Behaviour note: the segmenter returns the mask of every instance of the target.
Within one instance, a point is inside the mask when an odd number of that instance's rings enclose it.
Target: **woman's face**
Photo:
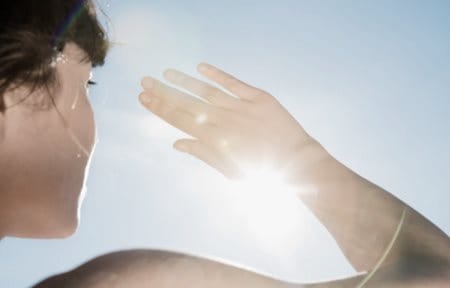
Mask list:
[[[68,44],[61,55],[54,64],[57,71],[57,83],[50,93],[43,88],[28,95],[28,88],[18,88],[3,95],[7,108],[0,116],[0,236],[32,237],[41,238],[66,237],[72,234],[78,225],[78,214],[86,171],[95,140],[95,126],[92,109],[87,98],[88,94],[87,84],[91,74],[91,63],[82,62],[85,53],[74,44]]]

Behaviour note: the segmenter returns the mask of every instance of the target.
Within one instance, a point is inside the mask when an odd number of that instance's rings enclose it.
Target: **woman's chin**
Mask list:
[[[48,227],[48,229],[44,230],[43,228],[41,237],[37,237],[35,238],[56,239],[60,239],[67,238],[73,235],[77,230],[79,225],[79,221],[78,217],[68,217],[68,218],[61,221],[57,223],[55,223],[53,227]]]
[[[44,238],[67,238],[72,236],[77,230],[79,225],[79,221],[78,217],[74,217],[76,218],[70,220],[63,223],[58,227],[48,232],[48,236]]]
[[[61,211],[65,213],[59,214],[59,217],[55,215],[52,222],[52,226],[48,227],[48,234],[46,238],[67,238],[73,235],[77,231],[80,222],[79,211],[78,205],[69,210],[72,211]]]
[[[65,222],[64,225],[60,225],[51,227],[45,226],[47,227],[37,227],[34,229],[27,229],[23,231],[13,231],[6,236],[18,238],[47,239],[62,239],[67,238],[73,235],[77,231],[78,225],[78,221],[74,221],[70,223]]]

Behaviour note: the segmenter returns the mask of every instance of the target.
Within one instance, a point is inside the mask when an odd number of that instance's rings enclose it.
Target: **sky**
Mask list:
[[[50,275],[70,269],[96,256],[112,251],[135,248],[164,249],[208,257],[242,266],[289,281],[312,281],[352,275],[356,273],[345,259],[330,235],[299,201],[282,195],[277,201],[260,201],[251,194],[232,188],[226,180],[201,162],[172,150],[172,143],[183,135],[147,112],[137,101],[140,80],[145,74],[159,78],[165,69],[174,68],[196,76],[195,67],[200,62],[209,62],[253,85],[271,93],[289,110],[308,132],[339,160],[359,174],[387,190],[420,212],[449,235],[450,231],[450,66],[450,1],[381,0],[377,1],[307,1],[285,0],[281,1],[131,0],[103,0],[99,2],[109,19],[107,26],[114,44],[105,66],[95,70],[94,79],[99,84],[91,90],[91,98],[96,114],[99,141],[93,158],[87,183],[88,193],[83,205],[80,229],[72,238],[61,240],[4,239],[0,245],[0,287],[27,287]]]

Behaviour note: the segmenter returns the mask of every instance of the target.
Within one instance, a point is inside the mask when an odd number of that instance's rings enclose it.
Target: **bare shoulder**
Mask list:
[[[144,267],[149,270],[155,266],[160,266],[169,260],[173,261],[175,259],[181,257],[181,255],[170,253],[165,253],[161,251],[139,250],[131,250],[129,251],[123,251],[106,254],[95,258],[68,272],[51,277],[36,285],[35,288],[68,287],[66,288],[77,287],[101,287],[100,282],[105,285],[119,282],[120,278],[124,278],[131,274],[138,276],[138,272]]]
[[[69,272],[52,277],[38,284],[34,288],[130,288],[230,288],[326,288],[351,288],[358,287],[365,279],[365,275],[327,282],[305,284],[284,282],[246,269],[241,267],[225,264],[221,262],[179,253],[155,250],[131,250],[111,253],[96,258]],[[383,267],[363,286],[369,288],[381,287],[390,288],[411,288],[422,287],[439,288],[450,287],[450,273],[430,269],[433,273],[425,277],[419,277],[418,271],[412,268],[408,271],[403,264],[402,267]],[[435,273],[444,273],[436,278]]]
[[[160,288],[183,287],[207,288],[238,287],[258,287],[262,288],[283,287],[292,287],[282,282],[244,269],[238,268],[218,262],[184,254],[155,250],[130,250],[107,254],[94,259],[69,272],[49,278],[38,284],[33,288],[101,288],[105,287],[114,288],[124,287],[131,288],[138,288],[155,287]]]

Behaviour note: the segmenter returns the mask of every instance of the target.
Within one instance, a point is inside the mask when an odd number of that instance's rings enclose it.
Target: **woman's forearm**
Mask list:
[[[450,246],[448,237],[434,225],[392,195],[361,177],[337,161],[309,136],[303,128],[273,96],[262,90],[249,85],[211,65],[202,64],[197,67],[201,75],[221,86],[224,90],[180,72],[170,69],[164,73],[166,80],[177,86],[207,101],[201,101],[196,97],[149,77],[144,78],[142,83],[144,90],[140,97],[143,104],[155,115],[193,137],[193,139],[181,139],[173,145],[179,151],[190,154],[206,163],[229,178],[245,175],[248,164],[256,165],[263,163],[276,168],[286,169],[288,177],[299,189],[304,202],[331,233],[347,257],[358,271],[372,271],[380,265],[396,265],[407,271],[417,271],[426,266],[434,266],[433,271],[444,271],[448,266],[450,254]],[[409,265],[418,262],[418,267]],[[427,273],[425,268],[421,273]]]
[[[316,141],[311,141],[308,146],[302,147],[299,153],[298,161],[293,161],[290,168],[290,181],[298,187],[309,187],[309,193],[300,193],[300,197],[303,201],[334,237],[343,252],[355,268],[359,271],[368,271],[374,268],[385,253],[387,248],[391,248],[383,265],[392,265],[419,260],[423,263],[434,263],[440,267],[450,270],[450,242],[448,236],[425,218],[391,194],[353,172],[331,156]],[[398,237],[394,238],[398,229]],[[415,266],[416,271],[421,267]]]

